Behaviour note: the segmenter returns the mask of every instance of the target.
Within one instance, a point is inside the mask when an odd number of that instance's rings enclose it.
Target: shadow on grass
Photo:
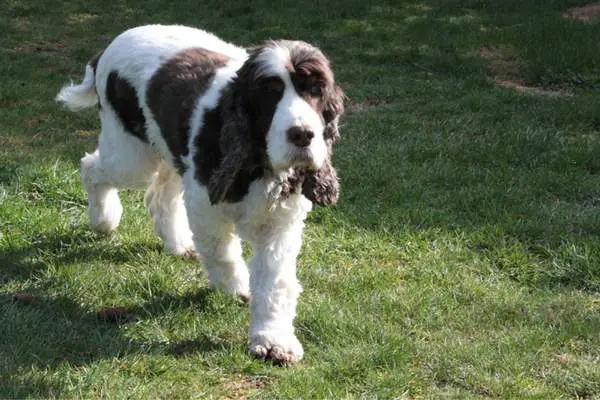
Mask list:
[[[195,312],[219,313],[212,303],[213,291],[206,287],[179,295],[170,293],[155,292],[149,300],[126,310],[133,318],[126,320],[106,320],[97,313],[101,310],[91,310],[75,301],[75,296],[49,296],[45,287],[30,281],[48,267],[47,259],[51,258],[52,264],[66,266],[83,262],[90,259],[105,260],[109,263],[124,263],[140,261],[131,255],[141,250],[149,252],[157,250],[156,245],[134,244],[116,246],[110,245],[111,237],[94,235],[81,226],[66,234],[48,235],[30,245],[18,247],[0,255],[1,274],[0,283],[9,285],[16,284],[22,286],[18,293],[0,294],[0,337],[9,339],[0,342],[0,398],[49,397],[60,396],[63,387],[56,378],[44,379],[45,374],[33,371],[55,371],[65,364],[72,366],[92,365],[104,359],[134,355],[160,354],[181,357],[196,354],[228,351],[233,344],[202,334],[190,340],[150,343],[140,342],[124,337],[121,330],[123,324],[138,323],[159,317],[170,310],[183,310],[190,307]]]
[[[0,278],[0,283],[5,283],[12,280],[20,280],[30,278],[47,267],[47,259],[51,256],[53,264],[66,265],[91,259],[119,263],[133,261],[132,255],[138,252],[162,251],[162,245],[143,243],[111,245],[112,236],[96,234],[84,225],[77,227],[72,227],[69,233],[49,235],[41,233],[28,245],[10,247],[0,255],[0,264],[2,268],[2,274]]]
[[[143,343],[124,338],[120,331],[122,324],[105,321],[99,318],[97,313],[88,311],[68,297],[49,297],[42,294],[38,295],[34,293],[32,299],[25,304],[9,295],[0,295],[0,307],[3,311],[0,317],[0,337],[11,339],[0,341],[0,366],[0,397],[14,398],[35,397],[47,398],[61,395],[62,383],[49,384],[57,379],[48,379],[48,383],[42,378],[30,379],[30,373],[37,377],[46,375],[32,372],[43,371],[48,368],[59,369],[62,364],[67,364],[72,367],[96,364],[100,360],[117,357],[122,358],[131,355],[171,355],[175,357],[182,357],[198,353],[227,352],[231,344],[203,335],[191,340],[163,343]],[[195,310],[207,307],[213,292],[204,287],[196,293],[182,296],[163,295],[159,294],[150,301],[130,310],[139,322],[148,317],[155,317],[165,310],[174,307],[184,308],[193,306]]]

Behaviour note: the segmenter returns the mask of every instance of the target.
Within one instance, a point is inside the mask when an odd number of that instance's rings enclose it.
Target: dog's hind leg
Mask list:
[[[103,233],[107,233],[114,230],[118,227],[123,210],[118,194],[117,188],[111,183],[103,178],[100,153],[98,148],[94,153],[88,154],[81,159],[81,176],[84,187],[88,195],[88,212],[90,219],[90,225],[93,230]]]
[[[98,147],[92,154],[87,154],[81,160],[81,176],[84,187],[88,195],[88,210],[92,229],[102,233],[107,233],[116,229],[119,224],[123,209],[118,194],[118,188],[125,188],[145,185],[157,168],[160,158],[149,145],[125,131],[122,125],[111,110],[106,107],[100,111],[102,126]]]
[[[191,256],[195,254],[192,234],[189,228],[187,216],[182,194],[183,190],[182,180],[175,170],[164,160],[154,174],[145,195],[144,202],[146,207],[153,218],[155,231],[163,241],[166,248],[175,254]]]

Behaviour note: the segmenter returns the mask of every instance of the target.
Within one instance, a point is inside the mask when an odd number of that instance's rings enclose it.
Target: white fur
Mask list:
[[[65,103],[68,108],[73,111],[78,111],[92,106],[98,103],[98,98],[94,90],[95,80],[93,69],[89,64],[86,67],[84,78],[81,84],[77,85],[72,84],[63,88],[56,97],[56,100]]]
[[[191,252],[194,248],[191,231],[189,230],[187,214],[183,201],[183,192],[182,181],[180,177],[176,172],[167,162],[163,161],[153,176],[150,185],[147,190],[144,200],[144,204],[153,218],[155,230],[159,236],[165,241],[165,246],[175,254],[185,254]]]
[[[184,195],[192,232],[202,232],[194,236],[195,248],[202,254],[207,272],[213,285],[234,293],[244,294],[248,289],[248,272],[241,254],[240,237],[252,243],[253,257],[250,263],[250,278],[249,287],[252,294],[251,309],[252,319],[249,335],[250,352],[257,357],[265,357],[271,351],[278,350],[288,355],[290,363],[298,361],[303,357],[303,350],[294,333],[293,321],[295,317],[297,300],[302,288],[296,277],[296,260],[301,247],[304,221],[313,204],[302,195],[293,195],[282,201],[279,197],[280,183],[285,177],[285,172],[278,175],[271,175],[252,183],[248,194],[241,203],[226,203],[211,207],[206,187],[199,185],[193,175],[193,171],[189,170],[184,175],[185,190]]]
[[[267,151],[275,171],[252,183],[248,193],[239,203],[221,203],[211,206],[206,187],[197,182],[193,160],[194,140],[202,125],[205,112],[217,105],[221,92],[247,58],[246,51],[223,41],[204,31],[186,27],[153,25],[131,29],[120,35],[107,47],[99,61],[94,81],[92,68],[87,65],[84,80],[80,85],[64,87],[56,98],[75,110],[95,105],[95,89],[101,102],[100,118],[102,125],[98,149],[81,160],[82,180],[89,197],[89,211],[92,228],[107,233],[117,227],[122,213],[117,188],[149,184],[144,201],[154,220],[155,229],[167,248],[177,254],[188,253],[194,249],[200,253],[211,285],[229,292],[246,296],[252,293],[251,307],[252,317],[249,334],[249,346],[251,353],[258,357],[270,356],[290,362],[299,361],[303,355],[303,350],[294,333],[293,321],[295,317],[297,300],[302,289],[296,277],[296,259],[300,251],[304,221],[312,206],[311,202],[299,193],[280,199],[281,183],[286,179],[295,150],[286,140],[286,130],[297,125],[310,129],[316,134],[307,151],[314,167],[319,168],[326,156],[326,147],[322,134],[324,126],[316,112],[297,94],[282,62],[290,57],[288,50],[276,47],[260,55],[264,61],[263,73],[281,77],[285,84],[284,95],[277,108],[267,135]],[[166,59],[187,47],[200,47],[228,55],[231,59],[228,65],[218,70],[210,88],[198,99],[190,121],[190,153],[183,160],[188,167],[183,177],[179,177],[170,164],[164,161],[173,159],[146,102],[146,91],[149,79]],[[150,145],[128,134],[106,98],[106,83],[108,75],[114,69],[135,88],[147,123],[147,134]],[[241,238],[251,242],[254,254],[250,264],[250,273],[242,255]]]

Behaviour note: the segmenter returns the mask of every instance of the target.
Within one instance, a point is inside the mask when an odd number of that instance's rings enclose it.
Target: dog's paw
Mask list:
[[[249,279],[248,269],[245,263],[227,262],[229,263],[216,263],[212,265],[205,265],[205,269],[208,275],[209,281],[209,285],[216,290],[221,290],[226,293],[248,299],[250,298]]]
[[[90,222],[90,226],[96,233],[107,234],[113,231],[118,227],[123,211],[120,201],[117,199],[111,205],[110,207],[89,206]]]
[[[190,249],[186,249],[181,255],[184,259],[199,260],[200,256],[199,255],[195,250],[196,249],[192,248]]]
[[[88,190],[88,212],[90,219],[90,227],[95,231],[99,233],[106,234],[114,230],[118,227],[123,211],[123,209],[116,189],[112,189],[98,192],[95,188]]]
[[[269,360],[278,365],[289,365],[297,362],[301,360],[303,356],[303,348],[301,344],[293,333],[269,332],[262,331],[251,336],[249,343],[249,350],[251,355],[259,359]]]
[[[156,231],[163,241],[165,250],[177,256],[181,256],[185,258],[198,258],[198,253],[196,252],[194,243],[192,239],[192,233],[188,230],[183,230],[168,234],[159,228]]]
[[[186,243],[182,244],[167,244],[165,243],[164,247],[166,251],[167,251],[177,256],[187,259],[199,259],[199,255],[196,251],[193,244]]]
[[[249,305],[251,300],[251,296],[249,292],[244,292],[246,293],[239,293],[238,296],[241,301],[246,305]]]
[[[225,292],[231,294],[240,298],[245,304],[249,304],[251,297],[249,288],[247,282],[242,280],[233,283],[231,282],[226,286],[224,288]]]

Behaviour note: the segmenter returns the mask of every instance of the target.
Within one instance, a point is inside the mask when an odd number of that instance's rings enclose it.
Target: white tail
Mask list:
[[[73,84],[63,87],[55,98],[56,101],[61,102],[72,111],[78,111],[93,106],[99,101],[95,89],[95,76],[93,68],[89,65],[87,65],[83,81],[78,85],[73,85]]]

